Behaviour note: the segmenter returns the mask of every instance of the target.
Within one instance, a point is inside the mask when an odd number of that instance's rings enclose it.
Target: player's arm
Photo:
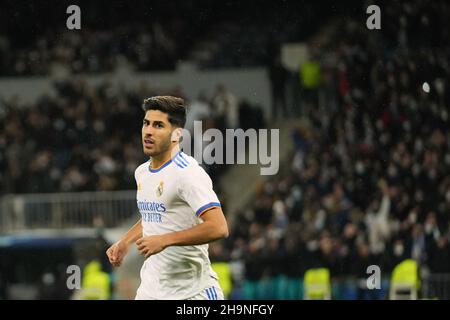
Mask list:
[[[121,239],[112,245],[106,252],[107,255],[111,264],[116,267],[120,266],[124,258],[128,251],[130,245],[142,237],[142,223],[140,218],[139,221],[128,230]]]
[[[201,218],[204,222],[189,229],[181,231],[165,234],[165,241],[168,247],[169,246],[200,245],[223,238],[228,237],[228,227],[223,213],[221,207],[214,207],[202,213]]]
[[[203,222],[189,229],[155,236],[149,236],[139,239],[136,243],[140,252],[147,257],[160,252],[161,251],[170,246],[180,246],[199,245],[211,242],[219,239],[228,237],[228,228],[226,220],[222,211],[221,207],[213,207],[203,212],[200,216]]]
[[[138,239],[142,237],[142,219],[139,219],[137,223],[130,228],[121,239],[120,241],[124,243],[128,246],[135,242]]]

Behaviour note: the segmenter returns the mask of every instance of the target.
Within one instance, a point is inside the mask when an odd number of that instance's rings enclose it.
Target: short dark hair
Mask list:
[[[145,99],[142,107],[145,112],[152,110],[158,110],[168,114],[168,118],[170,123],[175,126],[183,128],[185,124],[186,120],[186,108],[184,104],[184,99],[172,96],[156,96]]]

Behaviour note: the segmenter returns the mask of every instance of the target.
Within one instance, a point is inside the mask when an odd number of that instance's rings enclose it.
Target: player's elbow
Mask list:
[[[207,231],[209,235],[211,241],[220,240],[218,239],[227,238],[229,235],[229,231],[227,223],[225,219],[220,219],[220,216],[210,216],[212,215],[205,217],[206,219],[204,223],[204,224],[209,226]]]
[[[230,235],[229,234],[228,228],[226,224],[218,224],[214,226],[210,234],[213,241],[221,239],[226,238]]]
[[[218,229],[219,229],[218,232],[219,237],[217,238],[228,238],[229,234],[229,232],[227,224],[225,224],[221,225]]]

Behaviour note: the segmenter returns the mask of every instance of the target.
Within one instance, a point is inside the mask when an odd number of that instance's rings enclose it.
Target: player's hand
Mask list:
[[[137,240],[136,243],[139,252],[147,258],[151,256],[160,252],[165,249],[167,245],[166,244],[165,238],[163,236],[157,235],[159,236],[149,236],[143,237]]]
[[[121,241],[117,241],[119,242],[114,243],[106,252],[107,255],[111,264],[115,267],[119,267],[128,251],[128,246],[124,243]]]

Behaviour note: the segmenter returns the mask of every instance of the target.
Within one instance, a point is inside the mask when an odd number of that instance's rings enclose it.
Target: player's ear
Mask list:
[[[174,129],[172,133],[171,140],[173,142],[179,142],[181,138],[182,134],[182,128],[177,128],[175,129]]]

